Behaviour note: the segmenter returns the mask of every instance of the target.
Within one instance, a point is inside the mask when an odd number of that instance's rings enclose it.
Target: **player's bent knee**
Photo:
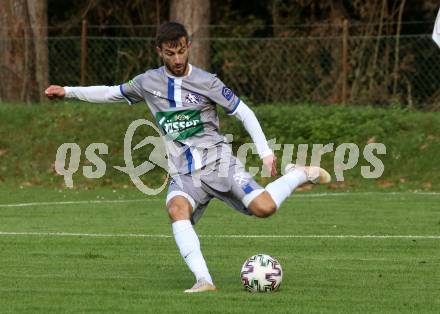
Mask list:
[[[178,221],[179,220],[183,220],[190,219],[191,215],[192,208],[190,204],[185,198],[178,196],[174,198],[170,200],[171,201],[167,204],[168,210],[168,214],[172,222]]]
[[[168,214],[170,219],[174,222],[174,221],[190,219],[190,210],[188,207],[176,205],[172,205],[168,207]]]
[[[259,217],[260,218],[265,218],[269,217],[275,213],[276,209],[276,207],[273,207],[269,205],[268,205],[266,206],[265,206],[257,208],[255,216]]]
[[[261,195],[261,197],[258,197],[249,204],[249,208],[252,213],[257,217],[262,218],[266,218],[270,216],[276,212],[276,205],[269,195],[269,198],[265,195]]]

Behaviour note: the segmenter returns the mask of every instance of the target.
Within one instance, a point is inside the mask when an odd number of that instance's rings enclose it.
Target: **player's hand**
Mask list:
[[[263,165],[268,172],[269,172],[271,176],[275,176],[277,175],[276,164],[276,160],[277,160],[276,156],[272,154],[272,155],[267,156],[262,159]]]
[[[65,91],[63,87],[62,86],[54,85],[50,85],[45,91],[45,95],[50,99],[61,99],[65,97]]]

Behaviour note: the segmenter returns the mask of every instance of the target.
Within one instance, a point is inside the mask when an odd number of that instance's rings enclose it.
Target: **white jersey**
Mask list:
[[[166,145],[168,153],[170,172],[183,174],[190,173],[220,159],[223,155],[228,157],[231,153],[229,146],[225,144],[225,138],[220,132],[217,105],[223,106],[230,115],[234,112],[240,103],[240,99],[215,75],[193,66],[189,65],[190,69],[188,75],[183,77],[175,77],[167,73],[164,66],[157,69],[151,69],[120,86],[121,93],[130,104],[145,101],[153,115],[159,128],[166,139]],[[181,151],[176,152],[176,146]]]

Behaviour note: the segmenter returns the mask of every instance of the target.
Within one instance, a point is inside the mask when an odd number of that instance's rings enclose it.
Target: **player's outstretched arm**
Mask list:
[[[270,173],[273,177],[277,174],[276,167],[276,158],[272,151],[269,147],[266,138],[262,129],[254,113],[241,99],[239,104],[232,114],[236,116],[243,124],[247,132],[248,132],[256,146],[259,155],[262,160],[264,166]]]
[[[252,110],[242,101],[219,79],[213,74],[209,90],[209,98],[215,103],[221,106],[227,110],[229,115],[235,115],[243,124],[246,130],[251,137],[256,146],[259,155],[262,160],[265,169],[267,169],[272,176],[276,176],[276,158],[268,145],[266,138],[256,117]]]
[[[50,99],[72,98],[94,103],[121,102],[126,101],[122,94],[120,86],[100,86],[78,87],[64,87],[56,85],[50,85],[45,91],[46,96]]]

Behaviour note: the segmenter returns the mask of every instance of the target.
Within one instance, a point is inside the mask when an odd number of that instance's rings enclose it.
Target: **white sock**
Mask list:
[[[295,189],[299,186],[307,182],[307,177],[304,171],[299,169],[288,173],[271,183],[267,185],[265,189],[269,193],[276,204],[278,209],[281,204],[293,191]]]
[[[212,279],[203,256],[201,252],[199,239],[195,232],[190,220],[180,220],[173,223],[172,227],[175,240],[180,252],[186,263],[190,269],[194,274],[197,280],[203,278],[212,284]]]

